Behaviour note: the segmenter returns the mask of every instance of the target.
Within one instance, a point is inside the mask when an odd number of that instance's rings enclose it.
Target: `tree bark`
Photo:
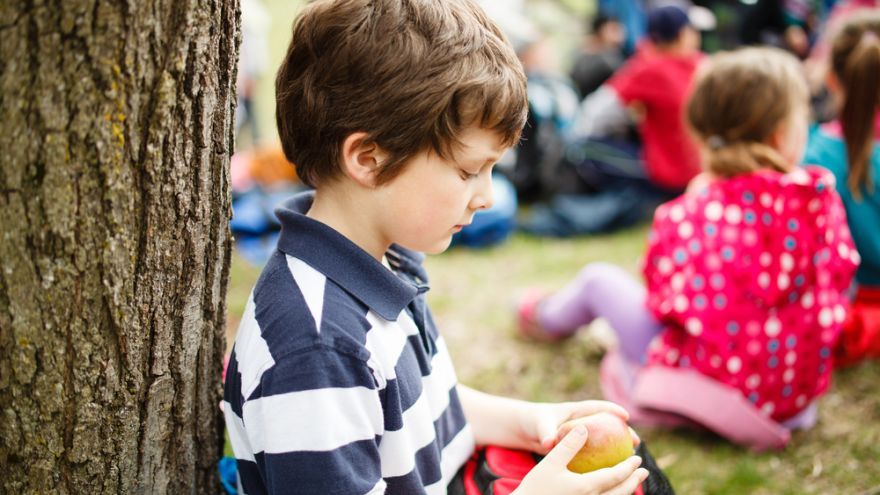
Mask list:
[[[228,221],[231,214],[228,164],[232,149],[239,14],[238,0],[24,0],[0,2],[0,406],[0,493],[217,493],[216,468],[223,442],[220,377],[223,356],[225,301],[231,245]]]

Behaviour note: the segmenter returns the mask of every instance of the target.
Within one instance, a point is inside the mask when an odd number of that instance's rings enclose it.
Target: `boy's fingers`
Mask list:
[[[588,400],[580,403],[574,412],[570,414],[569,419],[594,414],[600,412],[607,412],[618,416],[625,420],[629,420],[629,413],[621,406],[613,402],[600,400]]]
[[[605,492],[605,495],[632,495],[638,487],[648,476],[648,471],[643,468],[639,468],[633,473],[621,484]]]
[[[629,421],[629,414],[627,410],[621,406],[615,403],[611,402],[606,402],[607,406],[607,411],[617,415],[623,419]]]
[[[541,417],[537,426],[537,433],[541,448],[546,450],[543,452],[538,452],[543,454],[550,450],[557,438],[559,424],[550,417]]]
[[[637,456],[633,456],[628,459],[612,467],[600,469],[596,471],[582,475],[582,476],[591,476],[596,484],[604,489],[610,489],[622,484],[631,476],[632,476],[643,460]]]
[[[540,442],[540,452],[536,452],[539,454],[545,454],[550,451],[557,441],[555,436],[544,437]]]
[[[629,428],[629,431],[632,437],[633,441],[633,448],[637,447],[640,443],[641,442],[640,438],[636,432],[631,428]]]
[[[559,466],[566,466],[585,443],[588,435],[586,427],[582,425],[578,425],[569,432],[547,455],[544,460]]]

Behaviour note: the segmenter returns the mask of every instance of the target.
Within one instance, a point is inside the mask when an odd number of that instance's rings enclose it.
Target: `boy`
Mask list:
[[[604,410],[626,417],[620,406],[601,401],[555,404],[536,404],[486,395],[457,384],[448,353],[425,304],[427,277],[414,250],[437,253],[447,249],[452,235],[470,222],[476,210],[491,206],[490,169],[503,152],[517,141],[526,111],[525,77],[503,35],[470,0],[326,0],[308,4],[295,25],[291,45],[276,78],[278,129],[285,153],[303,181],[316,191],[295,197],[277,212],[282,225],[278,248],[265,267],[246,308],[227,371],[224,406],[230,440],[237,459],[242,491],[251,493],[441,493],[477,445],[491,444],[548,454],[523,481],[517,493],[631,493],[646,474],[636,456],[614,467],[579,476],[566,470],[567,463],[584,442],[588,432],[576,429],[551,450],[559,423],[566,419]]]

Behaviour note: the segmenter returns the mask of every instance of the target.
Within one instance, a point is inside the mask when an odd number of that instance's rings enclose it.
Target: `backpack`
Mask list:
[[[517,488],[525,476],[540,460],[540,456],[528,452],[494,446],[488,446],[478,450],[461,469],[449,484],[447,491],[447,495],[509,495]],[[635,491],[635,495],[675,495],[667,478],[657,465],[654,459],[648,451],[645,442],[641,442],[635,452],[643,459],[641,466],[649,471],[649,476]]]

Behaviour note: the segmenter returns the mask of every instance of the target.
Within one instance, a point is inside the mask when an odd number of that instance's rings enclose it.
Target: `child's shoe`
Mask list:
[[[546,296],[545,292],[538,289],[530,289],[520,298],[517,309],[517,316],[519,333],[524,337],[534,340],[550,342],[561,340],[568,336],[564,334],[560,335],[548,332],[540,323],[538,319],[538,312],[539,306]]]

